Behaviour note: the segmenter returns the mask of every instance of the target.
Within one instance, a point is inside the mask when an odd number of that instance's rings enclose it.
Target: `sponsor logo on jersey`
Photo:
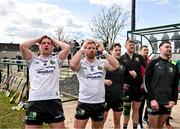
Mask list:
[[[37,69],[37,73],[40,74],[50,74],[54,73],[55,67],[56,66],[49,66],[45,67],[45,69]]]
[[[43,64],[45,67],[47,65],[47,61],[44,61]]]
[[[173,72],[173,68],[171,67],[169,67],[169,72],[173,73],[171,72]]]
[[[53,73],[55,71],[53,70],[40,70],[36,72],[39,74],[46,74]]]
[[[89,74],[87,75],[87,79],[101,79],[103,76],[103,72],[96,72],[98,73]]]
[[[104,67],[98,66],[98,70],[102,70],[103,68]]]
[[[139,62],[139,58],[137,57],[136,56],[135,61]]]
[[[87,69],[87,67],[81,66],[81,69]]]
[[[56,62],[52,60],[50,60],[50,64],[55,64]]]

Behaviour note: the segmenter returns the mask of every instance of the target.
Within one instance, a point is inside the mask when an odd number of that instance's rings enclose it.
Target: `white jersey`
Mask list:
[[[29,100],[30,101],[45,100],[56,99],[60,99],[59,82],[59,78],[60,70],[59,70],[63,63],[63,60],[60,60],[58,56],[50,56],[47,58],[37,57],[35,56],[31,59],[33,60],[28,61],[29,72],[30,80]]]
[[[79,82],[79,96],[78,98],[80,102],[87,103],[101,103],[105,101],[105,90],[104,81],[106,72],[105,67],[105,60],[100,60],[94,59],[96,60],[92,63],[88,62],[84,59],[82,59],[80,63],[80,68],[78,72],[77,71],[77,75]]]

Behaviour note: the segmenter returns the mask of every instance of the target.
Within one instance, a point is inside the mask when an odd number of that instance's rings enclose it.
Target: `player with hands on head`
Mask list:
[[[60,97],[59,84],[59,79],[60,69],[64,61],[67,57],[70,51],[70,46],[64,42],[53,39],[46,35],[40,37],[29,40],[26,41],[20,44],[20,50],[22,54],[28,65],[29,70],[30,84],[29,96],[25,119],[26,124],[25,129],[38,129],[42,126],[44,122],[49,124],[49,126],[53,129],[61,128],[65,128],[64,123],[65,118]],[[38,45],[39,51],[40,51],[40,55],[38,56],[34,55],[30,48],[35,44]],[[58,54],[53,56],[52,54],[54,46],[54,45],[58,45],[62,49]]]
[[[85,40],[82,46],[78,52],[72,57],[70,64],[70,66],[72,70],[77,72],[77,76],[79,83],[79,89],[78,102],[75,115],[74,128],[77,129],[81,129],[85,128],[89,118],[91,118],[92,126],[92,128],[102,128],[102,124],[104,111],[105,93],[105,89],[104,82],[106,71],[112,71],[118,68],[119,67],[119,63],[116,58],[111,55],[105,50],[103,45],[100,43],[93,41],[95,40],[87,39],[89,40]],[[107,59],[98,59],[95,57],[96,53],[97,50],[101,52],[105,57]]]

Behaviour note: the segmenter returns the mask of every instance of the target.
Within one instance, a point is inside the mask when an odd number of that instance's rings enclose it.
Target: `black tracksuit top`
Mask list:
[[[155,99],[158,103],[160,105],[166,105],[169,101],[173,101],[177,102],[178,96],[178,69],[177,65],[173,64],[167,60],[163,59],[160,57],[156,59],[151,61],[148,65],[146,70],[145,79],[145,85],[148,93],[147,100],[149,106],[151,100]]]
[[[106,92],[106,98],[110,98],[114,100],[118,100],[122,98],[123,94],[123,86],[125,82],[124,81],[124,77],[126,73],[126,69],[125,65],[120,62],[118,63],[120,63],[120,67],[114,71],[108,71],[107,70],[105,79],[108,79],[112,81],[113,82],[112,85],[108,86],[107,85],[105,86]]]
[[[143,83],[143,79],[141,70],[141,66],[146,67],[146,62],[144,58],[139,54],[134,53],[131,60],[130,56],[126,53],[120,57],[120,62],[124,63],[128,71],[135,70],[136,74],[137,72],[137,76],[138,77],[134,78],[129,74],[125,76],[125,81],[128,82],[129,86],[130,85],[129,91],[130,90],[129,92],[133,92],[140,93],[141,89],[141,84]]]

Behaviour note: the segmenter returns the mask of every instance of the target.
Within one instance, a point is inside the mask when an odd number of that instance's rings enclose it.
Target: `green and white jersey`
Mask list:
[[[106,72],[105,67],[105,63],[107,63],[107,61],[105,60],[99,60],[95,59],[95,61],[91,63],[86,61],[85,59],[82,59],[80,63],[80,68],[78,72],[77,71],[77,75],[79,82],[79,96],[78,98],[80,102],[87,103],[101,103],[105,101],[105,90],[104,81]]]
[[[60,99],[59,84],[59,78],[60,70],[59,70],[63,63],[63,60],[60,60],[58,56],[50,56],[47,58],[37,57],[35,56],[31,59],[33,60],[28,61],[29,73],[30,81],[29,100],[30,101],[45,100],[56,99]]]

